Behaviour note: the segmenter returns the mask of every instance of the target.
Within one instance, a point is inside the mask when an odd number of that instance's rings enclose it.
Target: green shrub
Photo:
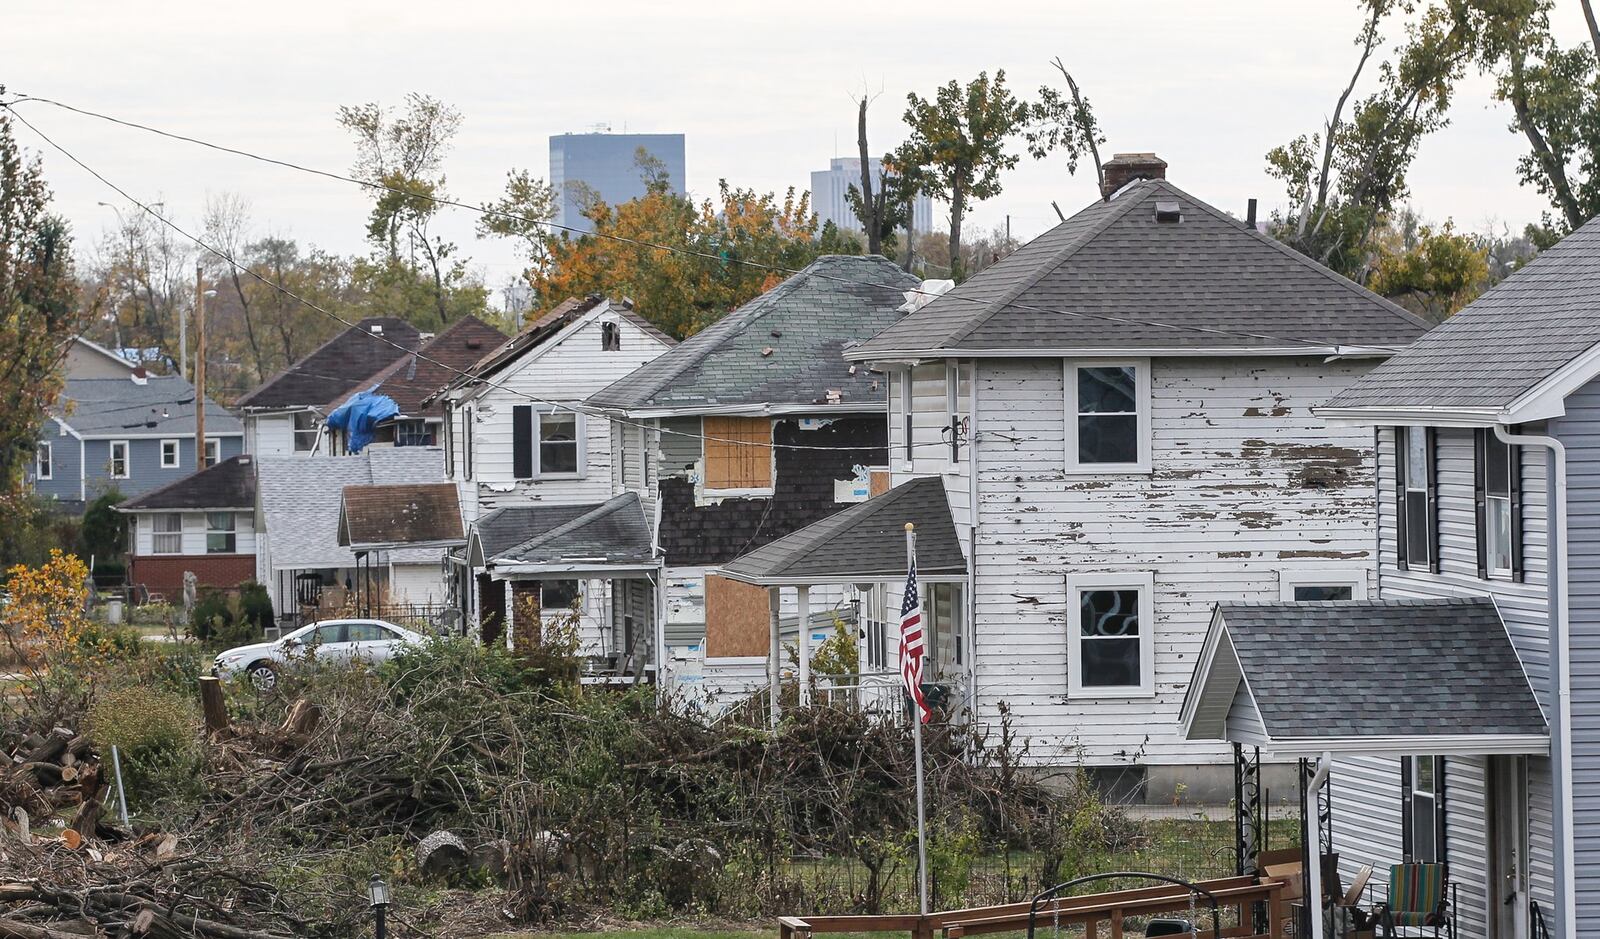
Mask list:
[[[196,639],[225,646],[234,646],[259,641],[264,628],[271,625],[272,619],[270,599],[263,586],[254,582],[245,582],[235,591],[207,588],[200,592],[191,614],[190,633]]]
[[[108,755],[113,746],[117,748],[129,807],[141,809],[176,801],[191,801],[200,795],[200,752],[196,736],[200,725],[193,704],[173,691],[144,685],[129,685],[99,692],[88,713],[88,732],[99,748]]]

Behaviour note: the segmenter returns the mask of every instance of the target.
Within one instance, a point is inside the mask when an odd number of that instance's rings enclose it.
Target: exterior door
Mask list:
[[[1528,812],[1525,758],[1512,756],[1489,757],[1488,774],[1489,846],[1490,850],[1489,911],[1490,939],[1521,939],[1528,936]]]

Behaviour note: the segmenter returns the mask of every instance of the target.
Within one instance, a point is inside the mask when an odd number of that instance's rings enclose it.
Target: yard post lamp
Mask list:
[[[371,877],[369,883],[369,891],[370,907],[373,912],[375,928],[374,939],[386,939],[386,909],[389,903],[389,891],[387,886],[378,874],[374,873]]]

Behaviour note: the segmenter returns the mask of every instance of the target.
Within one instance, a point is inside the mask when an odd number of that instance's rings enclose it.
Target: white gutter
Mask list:
[[[858,346],[842,351],[843,358],[851,362],[882,362],[940,360],[958,357],[1005,358],[1101,358],[1156,357],[1206,358],[1215,357],[1270,357],[1293,356],[1370,358],[1392,356],[1401,350],[1397,347],[1317,345],[1306,344],[1285,346],[1217,346],[1213,347],[1157,346],[1046,346],[986,349],[934,347],[930,348],[868,349]]]
[[[1324,924],[1320,899],[1323,895],[1319,812],[1316,807],[1320,802],[1319,791],[1327,784],[1332,762],[1332,753],[1324,753],[1318,760],[1315,770],[1307,785],[1307,800],[1304,814],[1302,836],[1304,845],[1313,846],[1307,853],[1310,858],[1310,863],[1305,873],[1307,881],[1306,899],[1309,910],[1314,908],[1315,912],[1309,916],[1311,939],[1324,939]]]
[[[1514,434],[1498,423],[1492,426],[1497,438],[1506,444],[1543,447],[1550,450],[1555,479],[1548,551],[1555,561],[1556,595],[1555,625],[1558,641],[1555,652],[1558,687],[1558,770],[1555,775],[1560,787],[1559,798],[1560,863],[1559,868],[1561,918],[1559,930],[1565,936],[1576,939],[1576,896],[1572,745],[1569,572],[1567,491],[1568,479],[1565,447],[1560,440],[1548,435]]]

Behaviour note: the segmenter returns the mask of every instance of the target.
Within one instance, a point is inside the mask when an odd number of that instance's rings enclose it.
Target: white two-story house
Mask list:
[[[844,350],[846,360],[888,372],[890,493],[902,507],[875,518],[871,502],[857,508],[863,526],[831,534],[830,563],[811,582],[877,582],[867,618],[893,630],[904,569],[903,521],[916,523],[923,550],[940,558],[938,574],[922,566],[931,629],[928,668],[956,709],[997,730],[1003,706],[1034,760],[1046,765],[1083,764],[1108,787],[1131,799],[1229,801],[1234,781],[1223,746],[1184,739],[1178,714],[1217,599],[1370,595],[1374,588],[1374,459],[1370,432],[1331,426],[1311,410],[1424,332],[1420,320],[1161,179],[1164,164],[1150,155],[1121,155],[1107,167],[1107,196],[860,345]],[[893,668],[894,636],[867,635],[863,659]],[[944,497],[925,502],[930,479]]]
[[[586,650],[618,673],[655,660],[656,560],[644,513],[636,495],[618,495],[612,483],[612,425],[583,404],[589,395],[663,354],[675,344],[623,301],[592,297],[565,301],[487,354],[424,404],[442,401],[446,477],[457,482],[469,540],[466,550],[454,553],[456,594],[464,612],[489,641],[505,637],[507,618],[534,604],[545,612],[577,606],[581,612]]]

